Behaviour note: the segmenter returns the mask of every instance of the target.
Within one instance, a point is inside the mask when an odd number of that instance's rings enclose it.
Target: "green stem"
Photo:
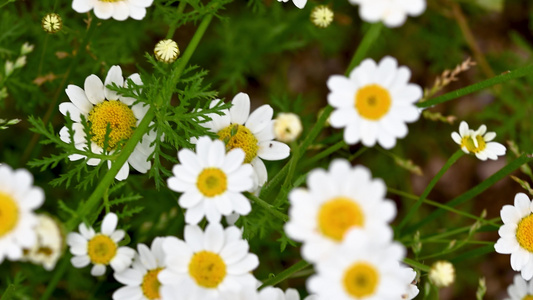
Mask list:
[[[346,144],[344,140],[342,140],[330,146],[324,150],[310,158],[310,159],[306,160],[302,167],[305,168],[313,165],[317,162],[326,157],[346,146]]]
[[[168,32],[167,33],[166,39],[172,39],[172,38],[177,27],[175,23],[173,23],[169,28]],[[177,13],[178,16],[182,14],[184,10],[187,3],[186,1],[182,0],[181,0],[178,6]]]
[[[414,215],[434,187],[438,181],[444,174],[458,159],[464,155],[464,152],[461,150],[457,150],[448,160],[445,164],[428,185],[418,200],[410,209],[407,214],[403,219],[397,229],[399,231],[405,226]]]
[[[279,207],[281,202],[285,199],[286,199],[290,189],[292,186],[292,179],[298,162],[300,157],[299,154],[299,148],[300,147],[297,146],[293,147],[293,157],[290,161],[289,166],[288,173],[283,184],[280,192],[273,203],[274,207]]]
[[[416,268],[425,272],[429,272],[430,268],[429,266],[423,264],[409,258],[404,258],[403,262],[413,267],[414,268]]]
[[[503,83],[510,80],[526,76],[533,73],[533,65],[520,68],[513,71],[509,71],[502,74],[494,77],[490,79],[482,81],[472,85],[445,94],[438,97],[433,98],[427,101],[417,103],[417,106],[422,108],[431,107],[437,104],[443,103],[469,94],[482,90],[497,84]]]
[[[307,262],[302,260],[283,271],[277,275],[273,277],[263,281],[263,284],[258,288],[261,289],[267,286],[273,286],[277,284],[290,277],[295,273],[311,265]]]
[[[426,204],[444,209],[462,216],[477,220],[477,221],[495,226],[499,227],[499,225],[490,221],[475,215],[470,214],[458,209],[451,208],[444,204],[439,203],[428,199],[422,201]],[[420,198],[415,195],[392,188],[386,188],[390,193],[398,195],[408,199],[417,200]]]
[[[41,300],[45,300],[49,299],[67,268],[70,264],[70,260],[68,255],[65,255],[61,260],[58,265],[57,267],[56,265],[55,271],[51,279],[48,283],[47,287],[45,291],[42,295],[40,299]]]
[[[507,176],[522,165],[533,161],[533,157],[524,154],[519,157],[482,182],[473,188],[469,190],[461,195],[450,201],[446,205],[449,207],[457,206],[477,196],[500,180]],[[407,233],[413,232],[430,221],[442,215],[445,211],[442,209],[438,209],[425,218],[421,221],[406,230],[406,234]]]
[[[245,193],[246,197],[251,200],[256,204],[267,211],[274,216],[284,222],[287,222],[289,218],[286,214],[275,209],[275,207],[263,200],[250,193]]]
[[[352,70],[354,68],[361,63],[361,62],[367,54],[372,45],[376,40],[379,36],[382,28],[383,28],[383,24],[380,22],[371,25],[370,29],[366,32],[355,53],[346,71],[345,75],[348,76]]]

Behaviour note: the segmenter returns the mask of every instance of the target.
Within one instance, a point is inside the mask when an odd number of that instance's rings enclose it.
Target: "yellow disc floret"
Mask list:
[[[18,222],[19,216],[19,209],[17,204],[13,198],[9,195],[0,191],[0,238],[11,231],[15,228]]]
[[[244,163],[249,163],[257,156],[258,146],[258,141],[251,131],[246,127],[242,125],[237,124],[233,124],[217,132],[219,139],[223,141],[226,145],[226,150],[228,151],[235,148],[241,148],[246,154]]]
[[[343,280],[345,291],[350,295],[358,299],[369,296],[375,293],[378,286],[379,280],[379,274],[377,270],[372,265],[362,262],[357,262],[348,268],[344,274]]]
[[[125,104],[119,101],[105,101],[95,106],[89,113],[88,120],[90,125],[92,137],[92,141],[103,148],[106,135],[106,131],[109,123],[110,131],[108,145],[109,146],[108,150],[114,149],[119,141],[129,139],[133,133],[136,126],[136,119],[131,109]]]
[[[207,197],[213,197],[224,193],[227,189],[227,178],[225,173],[221,169],[217,168],[205,168],[199,175],[197,179],[197,187],[200,192]]]
[[[342,240],[346,231],[355,226],[360,227],[364,225],[364,214],[360,206],[351,199],[344,197],[338,197],[328,201],[320,207],[318,214],[318,225],[321,232],[328,237],[338,241]]]
[[[377,84],[370,84],[372,85],[367,85],[358,90],[355,96],[355,107],[359,114],[361,116],[366,119],[376,121],[380,119],[387,114],[391,106],[391,98],[390,94],[388,90]]]
[[[109,236],[101,234],[96,234],[92,239],[88,241],[88,255],[92,263],[97,264],[101,264],[108,265],[115,256],[117,252],[117,245]]]
[[[208,251],[202,251],[195,253],[189,264],[189,274],[196,282],[199,285],[206,288],[216,288],[224,279],[226,275],[226,265],[223,260],[218,254]]]
[[[484,139],[481,135],[476,135],[475,138],[477,143],[477,147],[474,141],[474,137],[472,136],[466,136],[462,138],[461,142],[461,146],[462,148],[466,148],[469,152],[474,153],[478,153],[482,151],[486,148],[486,143]]]
[[[525,297],[521,299],[523,300],[533,300],[533,295],[527,294],[529,295],[523,296]]]
[[[158,299],[160,299],[160,295],[159,291],[161,284],[158,279],[157,277],[162,268],[158,268],[149,271],[144,275],[143,280],[141,287],[144,295],[147,298],[151,300]]]
[[[530,214],[522,219],[518,224],[516,232],[516,237],[518,242],[521,247],[529,251],[529,252],[533,252],[533,214]]]

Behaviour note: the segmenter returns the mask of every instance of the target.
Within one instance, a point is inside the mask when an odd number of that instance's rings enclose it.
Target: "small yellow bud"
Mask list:
[[[453,264],[447,261],[437,261],[432,265],[428,275],[430,280],[435,286],[440,287],[446,287],[450,285],[454,282],[455,278],[455,272]]]
[[[301,133],[303,128],[299,116],[293,113],[280,113],[277,117],[274,122],[274,134],[276,139],[283,142],[288,143],[296,140]]]
[[[55,33],[61,30],[62,28],[62,20],[60,16],[58,14],[54,13],[48,13],[42,20],[42,28],[48,33]]]
[[[334,16],[333,12],[328,6],[324,5],[319,5],[314,8],[311,13],[311,22],[318,27],[325,28],[329,26],[333,20]]]
[[[170,39],[165,39],[167,40],[162,40],[157,43],[154,49],[155,56],[157,60],[168,64],[173,62],[176,60],[180,53],[178,45],[176,42]]]

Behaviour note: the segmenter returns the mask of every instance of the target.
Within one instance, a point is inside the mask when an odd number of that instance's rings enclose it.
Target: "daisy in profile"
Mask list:
[[[168,237],[163,243],[163,249],[166,256],[166,262],[167,268],[160,272],[158,276],[161,285],[161,293],[162,299],[185,299],[189,300],[230,299],[246,287],[254,286],[257,281],[251,273],[259,264],[257,256],[248,252],[249,248],[247,241],[242,239],[242,234],[241,230],[233,226],[224,229],[220,223],[209,223],[204,232],[200,227],[193,225],[186,225],[184,235],[185,242],[174,237]]]
[[[123,246],[119,247],[118,243],[123,240],[125,233],[123,230],[116,230],[118,219],[115,213],[108,213],[103,220],[100,233],[95,233],[94,229],[82,223],[79,226],[80,233],[71,232],[67,236],[67,243],[70,247],[70,252],[74,255],[71,260],[72,265],[77,268],[82,268],[92,263],[91,275],[96,276],[104,275],[107,265],[111,266],[115,272],[121,272],[130,266],[135,253],[133,249]]]
[[[34,230],[37,235],[37,241],[34,246],[28,249],[24,249],[24,255],[23,260],[27,260],[35,264],[42,265],[45,269],[49,271],[53,270],[58,260],[61,256],[63,252],[64,240],[64,236],[59,224],[54,219],[47,215],[42,214],[37,216],[39,223],[34,229]]]
[[[401,267],[399,263],[405,256],[405,249],[401,244],[389,241],[383,241],[368,233],[358,230],[351,230],[347,234],[345,239],[333,256],[316,263],[315,268],[317,274],[309,278],[307,282],[307,289],[317,295],[319,299],[351,300],[355,299],[390,300],[399,300],[407,289]]]
[[[307,2],[307,0],[292,0],[292,1],[297,8],[302,9],[304,8]],[[287,2],[290,0],[278,0],[278,2]]]
[[[285,231],[290,238],[303,243],[302,250],[302,255],[305,260],[312,262],[320,261],[331,255],[335,248],[344,240],[346,233],[355,228],[367,232],[377,240],[384,241],[391,241],[393,233],[388,223],[392,221],[396,214],[396,207],[392,201],[385,199],[386,187],[381,179],[372,179],[370,171],[366,167],[358,166],[352,168],[349,162],[338,158],[331,163],[328,171],[317,169],[311,171],[307,178],[308,189],[298,188],[291,191],[289,195],[290,204],[289,219],[285,226]]]
[[[187,209],[185,217],[186,222],[190,224],[198,224],[205,216],[209,222],[214,223],[220,222],[222,215],[229,216],[233,211],[241,215],[246,215],[252,210],[249,200],[241,193],[253,188],[253,167],[249,164],[243,164],[245,153],[240,149],[233,149],[226,154],[224,143],[219,140],[212,141],[209,137],[202,137],[197,140],[196,153],[188,149],[179,150],[178,157],[181,164],[174,166],[173,171],[174,176],[170,177],[167,182],[170,189],[182,193],[178,201],[180,206]]]
[[[533,281],[526,281],[519,275],[515,275],[513,282],[513,284],[508,287],[507,291],[509,297],[503,300],[528,300],[533,299]]]
[[[218,135],[219,139],[225,142],[227,151],[236,148],[241,148],[245,153],[245,163],[249,163],[253,166],[256,176],[256,185],[261,186],[267,181],[268,176],[266,167],[262,160],[279,160],[287,158],[290,153],[290,149],[286,144],[277,141],[273,141],[274,136],[273,108],[269,105],[262,105],[250,114],[250,99],[248,95],[244,93],[239,93],[232,99],[232,107],[228,110],[223,110],[223,115],[219,115],[214,113],[208,115],[212,120],[201,124],[205,127]],[[218,104],[221,100],[217,99],[211,102],[210,106],[213,107]]]
[[[154,239],[150,248],[143,244],[137,246],[138,251],[131,267],[121,272],[115,272],[114,276],[116,280],[125,285],[113,293],[113,300],[128,300],[132,299],[145,300],[150,300],[161,299],[159,289],[161,285],[158,279],[158,274],[165,269],[165,255],[162,246],[164,238],[158,237]]]
[[[22,258],[24,249],[32,248],[37,243],[37,237],[34,228],[38,225],[39,221],[34,211],[42,205],[44,201],[44,193],[41,188],[33,186],[33,176],[27,170],[23,169],[14,170],[5,164],[0,164],[0,265],[6,257],[10,260],[18,260]]]
[[[77,13],[85,13],[93,10],[96,17],[100,19],[107,19],[112,18],[118,21],[126,20],[129,17],[136,20],[142,20],[146,14],[146,8],[152,5],[153,0],[73,0],[72,7]]]
[[[367,22],[373,23],[381,21],[388,27],[398,27],[404,24],[408,16],[419,16],[426,10],[426,0],[348,0],[352,5],[360,5],[359,12],[362,19]]]
[[[407,83],[411,75],[409,68],[403,66],[399,67],[395,58],[386,56],[377,64],[371,59],[366,59],[357,67],[353,69],[348,77],[340,75],[334,75],[330,77],[327,83],[330,90],[328,97],[328,102],[334,109],[330,117],[331,126],[335,128],[344,128],[344,139],[347,144],[355,144],[361,141],[366,147],[372,147],[377,143],[388,150],[396,145],[396,139],[406,137],[408,129],[405,123],[410,123],[418,120],[420,113],[415,104],[422,96],[422,90],[419,85]]]
[[[131,137],[133,132],[145,115],[149,107],[140,103],[133,105],[135,99],[118,95],[115,91],[110,90],[106,86],[114,83],[119,86],[127,86],[127,81],[123,79],[121,67],[117,66],[112,66],[105,79],[105,84],[94,74],[87,77],[84,84],[84,89],[74,85],[69,85],[66,90],[70,102],[61,103],[58,108],[63,115],[69,114],[74,123],[72,127],[74,134],[73,140],[77,149],[83,150],[87,148],[97,154],[103,153],[106,135],[107,127],[111,129],[108,142],[108,150],[111,154],[120,149],[121,145]],[[155,132],[146,133],[126,162],[119,171],[115,178],[122,181],[129,176],[129,165],[141,173],[146,173],[151,167],[151,163],[147,160],[154,148],[150,145],[155,139]],[[67,143],[72,142],[67,126],[60,129],[60,138]],[[81,118],[82,114],[89,124],[92,137],[88,140],[85,133]],[[139,75],[135,73],[128,78],[138,85],[143,85]],[[87,157],[79,154],[71,154],[68,159],[76,161]],[[100,164],[100,159],[92,158],[87,160],[87,164],[93,166]],[[112,162],[108,161],[108,167],[112,166]]]
[[[498,232],[500,236],[494,247],[497,252],[503,254],[511,254],[510,262],[513,270],[521,272],[522,277],[526,280],[530,280],[533,276],[533,204],[526,194],[522,193],[517,193],[514,199],[514,205],[506,205],[500,210],[501,218],[504,224],[500,228]]]
[[[454,141],[461,146],[461,149],[467,154],[474,153],[479,160],[488,160],[486,159],[497,160],[499,156],[505,155],[506,151],[506,147],[499,143],[495,142],[491,142],[496,136],[496,132],[487,132],[487,126],[482,125],[475,131],[469,128],[468,124],[464,121],[461,121],[459,128],[459,133],[453,132],[451,136]]]

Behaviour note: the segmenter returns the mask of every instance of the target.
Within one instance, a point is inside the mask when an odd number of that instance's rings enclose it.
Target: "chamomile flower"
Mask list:
[[[37,237],[34,229],[38,224],[38,219],[34,212],[34,210],[40,207],[44,201],[44,193],[41,188],[33,186],[33,177],[27,170],[23,169],[14,170],[5,164],[1,164],[0,170],[0,265],[6,257],[10,260],[18,260],[22,258],[23,254],[23,249],[31,248],[37,243]]]
[[[133,262],[132,267],[120,272],[114,272],[115,279],[126,286],[122,287],[113,293],[113,300],[128,300],[132,299],[147,300],[161,299],[160,294],[160,283],[158,279],[158,274],[165,269],[165,255],[162,246],[164,239],[159,237],[154,239],[150,248],[143,244],[138,244],[137,249],[138,251]]]
[[[495,142],[490,142],[496,137],[496,133],[492,132],[487,132],[487,126],[482,125],[475,131],[469,128],[468,124],[464,121],[461,121],[459,128],[459,133],[453,132],[451,136],[454,141],[461,146],[461,148],[466,154],[474,153],[478,159],[485,161],[487,159],[497,160],[499,156],[505,155],[506,151],[506,147],[499,143]]]
[[[107,126],[111,129],[108,141],[108,150],[110,154],[118,150],[122,143],[130,138],[133,132],[145,115],[149,107],[140,103],[133,105],[135,99],[119,95],[106,87],[99,77],[93,74],[87,77],[84,84],[84,89],[74,85],[70,85],[65,89],[70,101],[59,104],[59,111],[64,115],[70,114],[70,118],[74,121],[72,128],[74,132],[73,140],[76,148],[82,150],[89,148],[93,153],[101,154],[105,145]],[[151,131],[143,136],[142,140],[136,146],[133,152],[116,175],[116,180],[125,180],[129,174],[129,165],[141,173],[146,173],[151,167],[151,163],[147,159],[154,149],[150,144],[155,140],[155,132]],[[123,79],[121,67],[112,65],[105,79],[105,85],[113,83],[119,86],[127,86],[128,82]],[[67,143],[72,142],[68,128],[64,126],[60,131],[60,138]],[[92,135],[91,140],[87,140],[81,118],[82,114],[89,125]],[[143,85],[139,75],[135,73],[128,78],[138,85]],[[76,161],[87,157],[79,154],[71,154],[68,159]],[[92,166],[100,164],[100,159],[91,158],[87,160],[87,164]],[[108,167],[112,166],[112,161],[107,161]]]
[[[508,287],[507,291],[509,297],[503,300],[529,300],[533,299],[533,281],[526,281],[519,275],[515,275],[513,282],[513,284]]]
[[[240,149],[233,149],[226,154],[224,143],[219,140],[212,141],[209,137],[202,137],[197,140],[196,153],[188,149],[179,150],[178,157],[181,164],[174,166],[173,171],[174,176],[168,179],[168,187],[172,190],[183,193],[178,200],[180,206],[187,209],[185,217],[186,222],[190,224],[197,224],[205,216],[209,222],[216,223],[220,222],[222,215],[229,216],[233,211],[245,216],[252,210],[249,200],[241,193],[253,188],[253,167],[249,164],[243,164],[245,153]]]
[[[359,11],[361,17],[364,21],[373,23],[381,21],[388,27],[398,27],[404,24],[408,16],[419,16],[426,10],[426,0],[348,0],[351,4],[360,6]]]
[[[219,136],[219,139],[225,142],[227,149],[241,148],[245,153],[245,163],[250,163],[254,169],[256,186],[262,186],[267,180],[268,176],[266,167],[262,160],[279,160],[284,159],[290,155],[290,148],[285,144],[277,141],[273,141],[274,137],[273,127],[275,122],[272,120],[273,114],[273,108],[269,105],[262,105],[250,114],[250,99],[248,95],[244,93],[239,93],[232,100],[232,107],[228,110],[223,110],[223,115],[219,115],[214,113],[208,115],[212,120],[208,122],[202,123],[202,125]],[[211,102],[210,106],[213,107],[222,100],[216,99]]]
[[[297,8],[302,9],[304,8],[307,2],[307,0],[292,0],[292,1]],[[278,0],[278,2],[287,2],[290,0]]]
[[[27,260],[35,264],[41,264],[48,271],[53,270],[62,253],[64,242],[64,237],[59,224],[52,218],[46,215],[42,214],[37,216],[39,221],[38,225],[34,229],[37,235],[37,241],[33,247],[24,250],[24,260]]]
[[[153,0],[73,0],[72,7],[77,13],[85,13],[94,9],[94,13],[98,19],[107,19],[112,18],[118,21],[126,20],[129,17],[136,20],[142,20],[146,14],[146,8],[152,5]]]
[[[317,295],[319,299],[351,300],[355,299],[374,300],[399,300],[406,291],[406,285],[399,262],[405,257],[405,249],[401,244],[394,242],[377,239],[366,232],[358,230],[350,230],[346,235],[345,239],[332,256],[318,262],[315,266],[317,274],[309,278],[307,282],[307,289]]]
[[[111,266],[115,272],[121,272],[130,266],[135,253],[133,249],[123,246],[118,247],[118,243],[124,238],[125,234],[124,230],[116,230],[118,219],[115,213],[108,213],[103,220],[100,233],[95,233],[94,229],[82,223],[79,226],[80,233],[71,232],[67,236],[67,243],[70,247],[70,252],[74,255],[71,260],[72,265],[77,268],[82,268],[92,263],[91,275],[96,276],[104,275],[107,265]]]
[[[533,278],[533,206],[532,202],[526,194],[522,193],[517,193],[514,199],[514,205],[506,205],[500,210],[501,218],[504,224],[500,228],[498,232],[500,236],[494,247],[497,252],[503,254],[511,254],[510,262],[513,270],[521,272],[522,277],[526,280]]]
[[[416,284],[416,280],[417,274],[412,268],[408,267],[402,267],[401,270],[403,281],[403,282],[407,284],[407,289],[406,293],[403,294],[401,299],[404,300],[411,300],[415,298],[418,294],[419,290]]]
[[[289,219],[285,226],[285,231],[290,238],[303,243],[302,250],[302,257],[311,262],[320,261],[331,255],[334,250],[344,239],[347,232],[351,229],[356,228],[367,232],[377,240],[382,241],[391,241],[393,233],[388,223],[392,221],[396,214],[396,208],[393,202],[384,198],[386,193],[386,187],[381,179],[372,179],[370,171],[362,166],[351,167],[348,161],[337,159],[332,162],[328,171],[317,169],[310,172],[307,178],[308,189],[298,188],[291,191],[289,195],[290,204]]]
[[[383,147],[387,149],[393,148],[396,143],[396,139],[406,137],[408,130],[406,124],[418,120],[420,113],[414,103],[422,97],[422,90],[419,85],[407,83],[411,75],[408,68],[403,66],[399,67],[395,58],[386,56],[377,64],[371,59],[366,59],[357,67],[353,69],[348,78],[341,75],[334,75],[330,77],[327,83],[330,90],[328,97],[328,103],[335,108],[330,117],[330,122],[333,128],[344,128],[344,141],[349,144],[355,144],[361,141],[366,147],[371,147],[378,143]]]
[[[163,243],[163,247],[166,257],[167,268],[159,273],[158,278],[162,285],[161,290],[162,299],[212,300],[219,299],[230,300],[243,289],[254,285],[257,280],[251,273],[259,264],[259,260],[255,254],[248,253],[249,247],[247,241],[242,239],[242,234],[241,230],[233,226],[224,229],[220,223],[209,223],[204,232],[198,226],[192,225],[185,226],[184,241],[169,236]]]

